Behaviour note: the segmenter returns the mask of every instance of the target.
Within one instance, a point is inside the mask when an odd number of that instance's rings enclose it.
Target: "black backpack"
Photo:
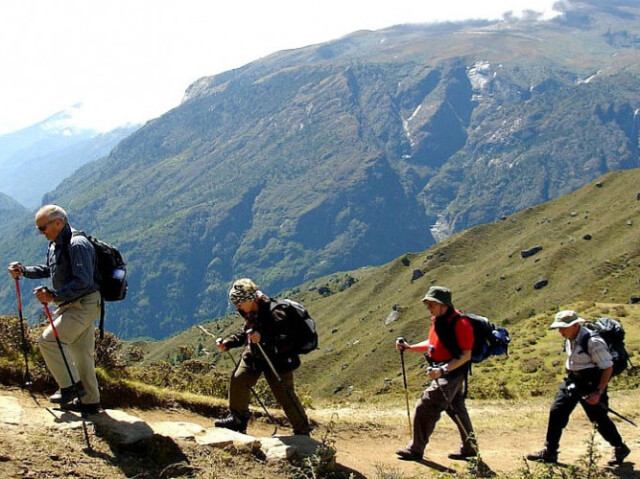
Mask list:
[[[121,254],[117,248],[81,231],[73,231],[72,236],[85,236],[93,246],[95,251],[97,268],[96,278],[99,285],[99,290],[101,297],[100,338],[102,339],[104,335],[105,301],[119,301],[125,299],[127,293],[128,287],[126,276],[126,265]]]
[[[278,308],[282,309],[285,313],[290,321],[292,329],[291,334],[294,344],[294,349],[297,354],[306,354],[318,348],[318,336],[315,323],[304,306],[298,302],[288,299],[284,299],[271,302],[271,310]]]
[[[613,361],[613,369],[612,376],[616,376],[626,369],[630,359],[625,347],[625,332],[620,322],[608,317],[601,317],[595,321],[587,321],[582,324],[591,334],[584,336],[580,345],[583,351],[588,353],[588,341],[593,337],[598,336],[602,338],[607,345]]]
[[[468,319],[473,327],[474,341],[471,358],[471,363],[478,363],[491,356],[506,354],[508,355],[508,348],[510,341],[509,333],[507,329],[496,325],[490,322],[486,317],[470,313],[464,313],[457,315],[448,325],[445,331],[436,329],[439,338],[454,357],[459,357],[461,350],[455,337],[455,324],[459,318],[464,317]]]

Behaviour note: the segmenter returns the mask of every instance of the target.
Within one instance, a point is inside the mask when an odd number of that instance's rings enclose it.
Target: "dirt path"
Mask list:
[[[368,477],[376,478],[380,469],[399,472],[408,477],[424,477],[441,470],[464,470],[467,466],[465,462],[451,461],[446,454],[459,446],[459,435],[452,421],[444,414],[427,448],[424,463],[408,462],[396,459],[395,451],[406,444],[410,438],[405,409],[377,411],[369,408],[365,410],[345,411],[339,415],[345,418],[345,424],[338,424],[337,450],[339,463],[356,470]],[[524,455],[539,449],[543,446],[549,404],[544,401],[533,401],[525,403],[469,403],[470,414],[479,439],[480,452],[485,463],[495,472],[513,472],[525,466]],[[585,452],[591,431],[591,426],[582,410],[576,410],[563,436],[559,460],[566,464],[575,464]],[[618,475],[622,478],[640,479],[640,437],[638,429],[624,422],[615,420],[620,432],[632,451],[627,463],[618,469]],[[637,424],[637,407],[639,395],[623,399],[624,412],[634,412],[631,416]],[[598,450],[602,456],[599,463],[604,466],[612,453],[609,445],[596,435]]]
[[[448,460],[447,453],[457,447],[459,439],[455,427],[448,417],[443,416],[429,445],[423,463],[396,460],[395,451],[406,444],[409,438],[406,409],[375,407],[370,405],[343,409],[330,408],[311,410],[309,416],[320,424],[312,436],[321,440],[332,423],[328,437],[336,444],[338,463],[360,473],[361,477],[376,478],[393,473],[398,477],[435,477],[439,471],[464,470],[466,463]],[[470,414],[477,432],[483,459],[492,470],[498,472],[514,472],[524,466],[523,455],[542,447],[545,432],[549,398],[524,402],[469,402]],[[565,464],[575,464],[584,453],[591,429],[582,411],[576,410],[563,437],[560,459]],[[622,479],[640,479],[640,438],[639,429],[616,419],[619,430],[632,450],[627,462],[615,473]],[[35,433],[28,428],[3,427],[0,439],[0,472],[10,456],[8,448],[18,445],[22,448],[41,441],[28,436]],[[148,421],[177,421],[194,422],[210,428],[213,419],[204,417],[182,410],[125,410]],[[614,395],[611,405],[640,424],[637,406],[640,399],[640,392]],[[20,390],[0,388],[0,394],[15,396],[26,411],[34,411],[49,404],[43,397],[39,400],[40,406],[36,405],[32,397]],[[248,433],[255,436],[269,436],[274,429],[269,424],[257,420],[250,423]],[[111,464],[105,464],[102,475],[92,466],[85,474],[76,477],[120,477]],[[604,466],[612,449],[596,435],[596,443],[602,456],[600,463]],[[65,460],[54,454],[41,459],[60,463]],[[33,477],[26,475],[3,475],[3,477]],[[76,441],[79,457],[82,445],[81,441]],[[63,433],[47,431],[48,437]],[[286,434],[289,430],[281,427],[281,433]],[[73,442],[67,435],[63,441]]]

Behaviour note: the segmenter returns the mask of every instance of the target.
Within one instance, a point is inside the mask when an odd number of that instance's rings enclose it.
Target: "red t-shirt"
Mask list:
[[[435,317],[432,316],[429,333],[429,356],[436,362],[448,361],[453,358],[452,354],[439,339],[435,331]],[[461,350],[472,350],[474,341],[473,328],[468,318],[460,317],[457,321],[455,327],[455,332],[458,343]],[[458,310],[447,318],[447,322],[451,322],[456,314],[461,314]]]

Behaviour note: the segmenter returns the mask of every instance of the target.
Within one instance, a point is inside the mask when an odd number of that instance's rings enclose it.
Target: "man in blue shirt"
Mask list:
[[[72,234],[74,230],[69,225],[67,213],[58,205],[45,205],[38,210],[35,216],[36,227],[49,242],[46,265],[24,266],[20,263],[12,263],[8,269],[13,278],[21,276],[32,279],[50,278],[52,287],[39,287],[33,292],[41,303],[54,302],[58,307],[54,313],[57,317],[54,322],[67,361],[76,384],[72,384],[70,376],[50,325],[43,332],[38,341],[39,348],[49,369],[60,389],[49,398],[51,402],[59,404],[64,409],[87,413],[98,413],[100,398],[95,370],[95,337],[93,323],[100,313],[100,300],[99,287],[96,280],[96,258],[94,248],[85,236]]]

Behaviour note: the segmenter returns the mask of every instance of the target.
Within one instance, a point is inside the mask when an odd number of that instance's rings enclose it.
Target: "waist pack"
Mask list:
[[[73,231],[72,236],[83,236],[89,240],[95,250],[96,262],[96,280],[99,286],[99,290],[101,297],[100,338],[104,336],[105,301],[119,301],[125,299],[128,289],[128,285],[126,275],[126,265],[119,250],[115,247],[81,231]]]
[[[298,302],[288,299],[271,302],[271,310],[278,308],[284,311],[290,323],[291,331],[290,333],[296,354],[306,354],[318,348],[318,336],[315,323],[304,306]]]
[[[580,345],[583,351],[588,352],[588,341],[595,336],[601,337],[607,345],[613,361],[613,369],[612,376],[616,376],[626,369],[630,359],[625,347],[625,332],[620,322],[608,317],[602,317],[595,321],[587,321],[582,324],[591,334],[584,336]]]

